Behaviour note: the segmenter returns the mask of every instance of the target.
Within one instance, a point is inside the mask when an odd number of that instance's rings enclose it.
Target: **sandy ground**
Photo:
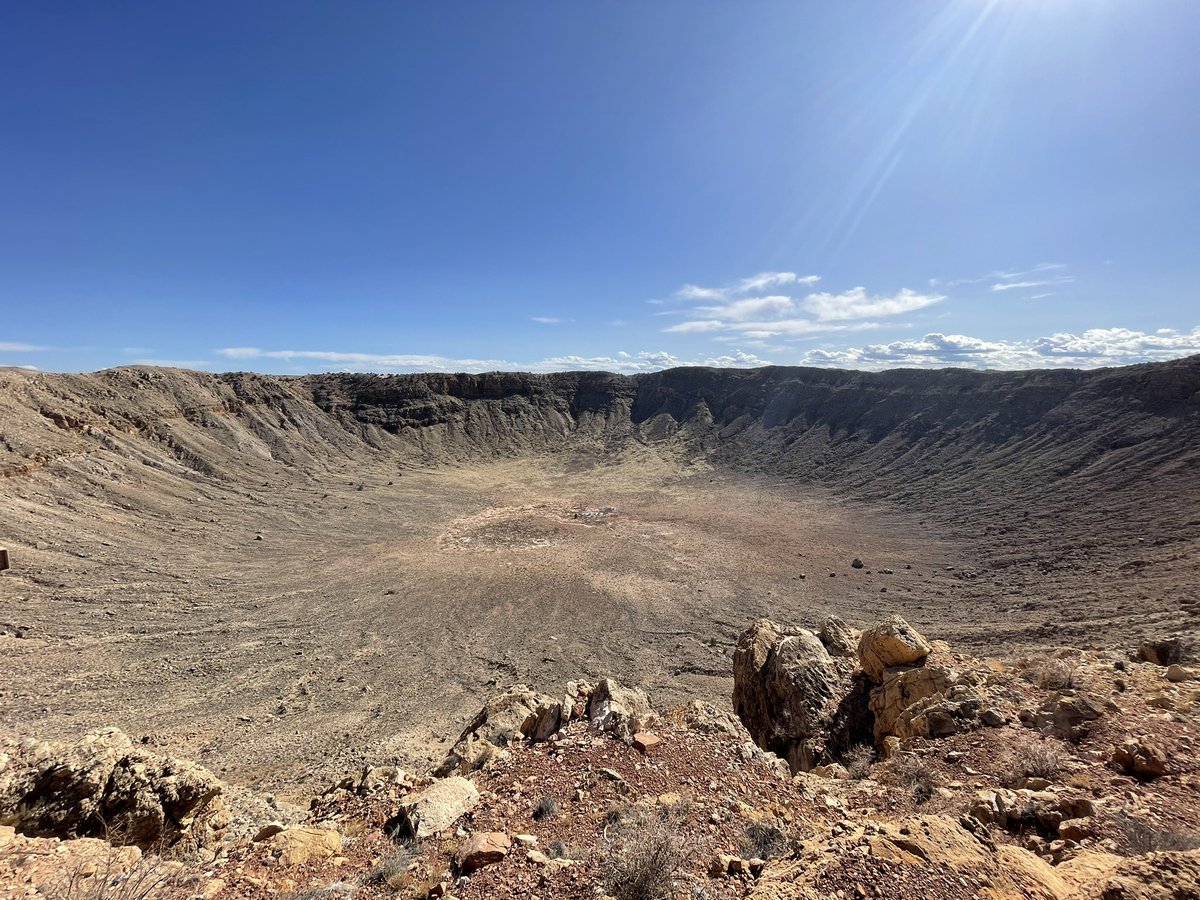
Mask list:
[[[726,474],[645,447],[604,463],[565,454],[458,467],[418,468],[349,460],[316,478],[265,460],[230,477],[186,481],[156,468],[94,457],[0,482],[0,501],[14,568],[0,576],[0,729],[19,736],[58,737],[109,724],[205,764],[229,780],[300,798],[366,760],[417,766],[439,757],[486,697],[516,681],[557,693],[566,680],[611,675],[646,687],[660,708],[697,696],[727,702],[731,688],[729,657],[738,632],[759,616],[814,625],[830,612],[861,625],[898,611],[930,635],[998,657],[1041,644],[1107,640],[1126,633],[1130,616],[1151,633],[1180,610],[1126,609],[1102,590],[1082,587],[1080,569],[1034,573],[1021,563],[1023,536],[1009,533],[1000,541],[952,539],[913,515],[841,502],[814,486]]]

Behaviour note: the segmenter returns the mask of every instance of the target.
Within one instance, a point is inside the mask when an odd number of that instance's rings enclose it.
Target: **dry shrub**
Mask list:
[[[142,856],[131,860],[128,849],[110,846],[91,859],[74,861],[59,873],[55,881],[41,886],[41,892],[50,900],[171,900],[188,896],[195,891],[178,864],[165,861],[159,856]]]
[[[913,754],[903,754],[890,763],[890,768],[896,780],[910,788],[915,802],[919,805],[925,803],[933,797],[936,786],[936,772],[926,760]]]
[[[867,744],[858,744],[846,751],[843,755],[841,760],[851,778],[858,780],[866,778],[870,775],[872,765],[876,760],[876,753],[874,748]]]
[[[1048,738],[1038,742],[1020,745],[1011,751],[1007,760],[1008,781],[1013,784],[1021,779],[1034,777],[1054,780],[1068,764],[1069,757],[1054,740]]]
[[[418,843],[405,841],[400,843],[389,853],[371,870],[367,873],[364,879],[365,883],[375,885],[382,885],[397,889],[403,885],[410,864],[421,855],[421,849]]]
[[[1114,821],[1133,854],[1140,855],[1153,852],[1176,851],[1184,851],[1200,849],[1200,836],[1195,833],[1166,827],[1152,825],[1134,817],[1123,810],[1114,815]]]
[[[541,821],[556,816],[559,812],[559,804],[554,798],[546,796],[541,798],[535,807],[532,813],[532,819],[535,821]]]
[[[780,855],[789,849],[790,842],[786,833],[776,822],[753,822],[747,827],[741,845],[743,857],[751,859],[756,858],[766,860]]]
[[[622,849],[611,851],[604,865],[604,883],[606,892],[617,900],[667,900],[674,896],[676,874],[688,857],[682,842],[665,821],[655,821],[643,824],[629,834]]]
[[[1018,665],[1025,680],[1043,690],[1059,690],[1072,689],[1079,686],[1077,661],[1041,656],[1019,660]]]

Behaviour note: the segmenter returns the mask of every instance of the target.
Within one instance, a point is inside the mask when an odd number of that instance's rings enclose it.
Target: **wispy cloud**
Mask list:
[[[454,358],[432,355],[401,355],[313,350],[267,350],[250,347],[219,348],[215,353],[229,360],[298,362],[310,364],[315,371],[346,371],[380,373],[522,371],[543,373],[548,372],[590,370],[632,374],[680,366],[736,367],[755,367],[770,365],[770,361],[740,350],[716,356],[695,358],[679,357],[664,351],[619,352],[612,356],[593,357],[573,355],[555,356],[532,361]]]
[[[801,276],[793,272],[765,271],[721,287],[704,287],[693,284],[685,284],[674,295],[677,300],[719,302],[735,297],[799,285],[812,285],[821,280],[819,275],[807,275]],[[650,303],[661,304],[662,300],[652,301]]]
[[[1075,281],[1075,276],[1068,273],[1068,265],[1061,263],[1048,262],[1038,264],[1023,270],[995,270],[979,276],[949,279],[941,278],[930,278],[930,285],[935,288],[990,283],[990,289],[994,292],[1031,289],[1045,286],[1067,284]]]
[[[1075,280],[1073,276],[1062,276],[1053,278],[1036,280],[996,282],[991,287],[992,292],[1001,292],[1013,290],[1023,290],[1070,283]]]
[[[773,337],[800,337],[817,334],[880,327],[874,320],[918,311],[945,300],[942,294],[904,289],[892,294],[872,295],[861,285],[840,293],[826,291],[805,293],[803,289],[819,280],[818,276],[799,277],[792,273],[763,273],[740,281],[732,287],[712,289],[687,284],[675,295],[679,299],[689,301],[691,305],[657,314],[683,316],[684,320],[664,328],[664,332],[690,334],[707,333],[713,335],[732,334],[758,340]],[[773,288],[775,292],[750,296],[746,294]]]
[[[573,321],[572,319],[552,316],[532,316],[531,320],[536,323],[546,325],[555,325]]]
[[[932,368],[954,366],[983,369],[1086,368],[1167,360],[1200,353],[1200,326],[1189,332],[1161,328],[1152,334],[1121,328],[1090,329],[1079,334],[1061,333],[1029,340],[993,341],[962,335],[931,333],[919,339],[835,350],[814,349],[804,354],[799,362],[804,365],[875,370],[902,367]]]
[[[0,352],[43,352],[51,350],[50,347],[18,342],[6,342],[0,341]]]

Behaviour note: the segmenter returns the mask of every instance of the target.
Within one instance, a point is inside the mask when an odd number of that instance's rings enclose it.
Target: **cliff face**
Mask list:
[[[1002,507],[1014,501],[1164,488],[1200,497],[1200,356],[1173,362],[1089,372],[1067,370],[997,373],[951,370],[872,373],[777,367],[756,370],[676,369],[636,377],[600,373],[524,374],[320,375],[291,378],[126,367],[83,376],[0,371],[0,474],[19,475],[58,460],[108,452],[210,475],[237,478],[241,460],[253,458],[319,470],[324,459],[387,456],[430,463],[563,451],[618,452],[634,443],[653,444],[740,471],[817,480],[859,496],[937,502],[955,498]]]

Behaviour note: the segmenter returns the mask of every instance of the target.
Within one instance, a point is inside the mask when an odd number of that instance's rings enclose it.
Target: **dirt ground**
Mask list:
[[[439,757],[485,698],[514,682],[557,693],[567,679],[612,675],[647,688],[660,706],[696,697],[729,702],[730,655],[737,633],[758,616],[815,624],[831,612],[859,625],[898,611],[931,636],[1002,655],[1062,637],[1063,616],[1049,613],[1056,599],[1012,565],[990,571],[980,561],[996,549],[979,541],[952,540],[912,515],[840,501],[811,486],[721,473],[649,448],[635,448],[600,466],[587,456],[537,456],[471,466],[407,467],[350,460],[316,479],[265,460],[235,480],[184,481],[158,469],[89,458],[0,482],[13,569],[0,576],[0,652],[6,677],[0,690],[0,727],[8,734],[53,738],[108,724],[205,764],[228,780],[299,800],[366,760],[415,766]],[[1071,624],[1101,641],[1123,631],[1121,607],[1099,594],[1073,603]],[[1155,611],[1140,610],[1139,627],[1155,630]]]

